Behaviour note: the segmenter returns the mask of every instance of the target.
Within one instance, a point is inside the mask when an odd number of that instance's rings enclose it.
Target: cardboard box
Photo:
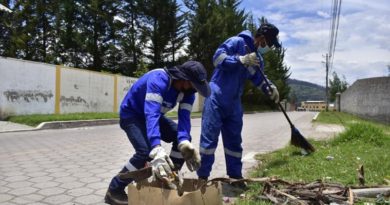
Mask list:
[[[172,190],[164,188],[163,184],[156,182],[150,183],[146,181],[140,182],[136,184],[128,184],[128,199],[129,205],[222,205],[222,190],[220,182],[210,182],[206,185],[199,189],[198,188],[198,179],[184,179],[183,187],[184,193],[182,196],[179,196],[177,190]]]

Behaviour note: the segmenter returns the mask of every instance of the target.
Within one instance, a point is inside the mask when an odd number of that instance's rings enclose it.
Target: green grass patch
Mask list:
[[[360,119],[354,116],[343,113],[321,113],[317,121],[323,121],[340,124],[340,120],[346,127],[346,130],[333,139],[325,141],[310,141],[316,148],[316,152],[304,157],[298,148],[288,146],[283,149],[270,153],[256,156],[259,164],[250,175],[253,177],[263,177],[276,176],[282,179],[293,182],[303,182],[308,183],[319,179],[328,182],[334,182],[341,183],[347,186],[356,186],[360,183],[357,178],[357,169],[360,165],[364,166],[366,185],[385,185],[386,183],[384,179],[390,175],[390,134],[387,132],[388,128],[381,124],[375,123]],[[249,200],[240,200],[236,203],[240,205],[247,204],[272,204],[256,200],[250,196],[255,196],[261,193],[262,187],[260,184],[252,184],[248,192]],[[330,114],[336,114],[339,116],[333,116]]]
[[[31,126],[36,126],[43,122],[62,121],[82,120],[103,119],[113,119],[118,118],[118,113],[114,113],[108,112],[110,113],[82,113],[60,114],[40,114],[28,115],[12,116],[7,119],[9,121],[17,123],[24,124]]]
[[[368,120],[362,119],[357,116],[351,114],[340,112],[321,112],[317,118],[315,122],[333,124],[339,124],[344,126],[348,126],[355,123],[367,123],[382,130],[387,133],[390,133],[390,126],[385,124],[380,123]]]

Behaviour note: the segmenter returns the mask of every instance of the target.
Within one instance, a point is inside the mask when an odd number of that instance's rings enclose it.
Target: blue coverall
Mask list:
[[[210,82],[211,92],[211,96],[205,100],[202,118],[202,125],[200,141],[201,166],[197,173],[199,177],[204,178],[209,177],[215,158],[214,153],[217,147],[219,134],[221,133],[223,142],[227,171],[227,175],[232,178],[242,178],[242,164],[241,159],[243,150],[241,145],[242,141],[241,133],[243,124],[243,112],[241,104],[241,96],[243,92],[245,82],[248,78],[253,84],[264,92],[266,92],[266,85],[264,80],[260,73],[259,69],[264,69],[263,60],[260,58],[260,67],[245,67],[240,61],[238,57],[256,51],[253,38],[250,31],[246,30],[235,36],[228,39],[217,49],[213,57],[213,61],[215,69]]]
[[[179,168],[183,165],[184,160],[177,147],[179,143],[185,140],[191,141],[190,131],[191,127],[190,122],[190,115],[195,98],[194,92],[184,93],[175,89],[172,84],[172,79],[167,72],[167,70],[161,69],[155,69],[147,73],[137,80],[125,97],[120,107],[120,126],[126,132],[128,137],[136,152],[127,163],[121,172],[132,171],[143,168],[146,162],[152,160],[148,158],[152,147],[159,145],[161,140],[173,143],[170,157],[175,165]],[[110,189],[115,190],[123,190],[131,180],[124,181],[115,176],[110,183]],[[174,108],[178,101],[179,105],[178,116],[178,124],[169,119],[164,116],[165,113]]]

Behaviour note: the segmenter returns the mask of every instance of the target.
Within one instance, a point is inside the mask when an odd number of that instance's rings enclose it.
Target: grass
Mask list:
[[[344,126],[347,126],[356,123],[366,123],[383,130],[387,133],[390,133],[390,126],[380,123],[368,120],[362,119],[354,115],[346,113],[340,112],[321,112],[316,121],[316,122],[332,124],[340,124]]]
[[[103,119],[111,119],[118,118],[118,113],[72,113],[70,114],[40,114],[28,115],[12,116],[7,119],[8,121],[17,123],[24,124],[31,126],[36,126],[43,122],[62,121],[82,120]]]
[[[12,116],[7,119],[8,121],[16,123],[23,124],[31,126],[36,126],[43,122],[62,121],[84,120],[103,119],[114,119],[119,117],[118,113],[108,112],[106,113],[82,113],[60,114],[42,114],[28,115]],[[177,112],[173,111],[166,114],[167,117],[173,118],[177,117]],[[201,112],[193,112],[192,114],[191,112],[191,117],[199,117],[201,116]]]
[[[356,186],[359,184],[356,170],[360,165],[364,165],[366,185],[385,185],[384,179],[390,177],[390,134],[388,134],[388,127],[381,124],[360,119],[354,116],[343,113],[330,113],[320,113],[317,122],[322,122],[342,124],[346,126],[346,130],[335,138],[327,141],[311,141],[316,148],[316,152],[307,156],[302,156],[297,148],[289,146],[283,149],[270,153],[262,155],[258,155],[257,159],[260,163],[251,174],[254,177],[276,176],[279,178],[293,182],[312,182],[318,179],[329,182],[336,182],[341,183],[347,186]],[[248,192],[248,196],[253,196],[258,194],[262,191],[262,186],[258,184],[252,184]],[[237,203],[241,205],[246,204],[272,204],[267,202],[250,199],[248,200],[239,200]],[[327,159],[328,156],[333,157],[332,161]]]

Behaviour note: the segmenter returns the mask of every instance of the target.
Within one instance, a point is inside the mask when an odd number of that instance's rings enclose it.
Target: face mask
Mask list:
[[[269,51],[270,49],[271,48],[267,45],[264,47],[259,46],[257,52],[258,50],[258,53],[262,55]]]

